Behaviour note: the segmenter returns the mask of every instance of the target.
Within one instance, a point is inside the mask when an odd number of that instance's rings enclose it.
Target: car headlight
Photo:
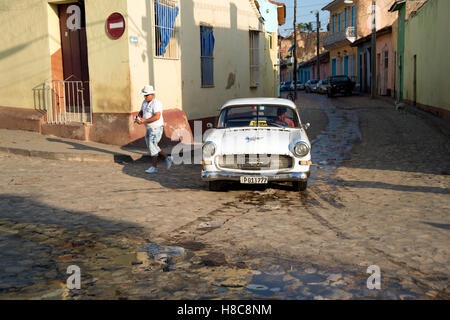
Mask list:
[[[298,157],[303,157],[307,155],[309,153],[310,149],[306,142],[300,141],[295,144],[293,151],[294,151],[294,155]]]
[[[214,142],[210,141],[208,141],[204,143],[202,148],[203,158],[207,158],[211,157],[215,154],[216,150],[216,146]]]

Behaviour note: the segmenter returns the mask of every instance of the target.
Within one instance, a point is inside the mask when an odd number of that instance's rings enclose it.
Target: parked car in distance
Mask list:
[[[304,191],[307,187],[307,182],[310,175],[311,155],[311,145],[306,132],[310,124],[302,124],[296,105],[291,100],[275,98],[248,98],[230,100],[223,105],[219,113],[217,127],[209,130],[205,133],[204,142],[202,148],[202,167],[201,179],[208,182],[210,191],[221,191],[227,181],[235,181],[244,184],[267,184],[272,181],[283,182],[292,182],[295,191]]]
[[[304,85],[301,81],[297,81],[297,90],[305,90],[305,86]],[[292,90],[294,90],[294,82],[292,82],[290,88]]]
[[[308,80],[305,85],[305,90],[307,93],[316,92],[317,88],[317,83],[318,85],[319,80]]]
[[[280,86],[280,91],[288,91],[290,90],[291,82],[292,81],[286,81],[286,83],[285,81],[281,87]]]
[[[327,93],[328,81],[329,80],[320,80],[317,85],[317,89],[316,89],[318,93],[325,94]]]
[[[328,86],[327,91],[328,97],[332,97],[336,94],[339,93],[343,93],[346,95],[351,95],[354,88],[355,84],[348,76],[343,75],[340,75],[336,76],[332,76],[328,77]]]

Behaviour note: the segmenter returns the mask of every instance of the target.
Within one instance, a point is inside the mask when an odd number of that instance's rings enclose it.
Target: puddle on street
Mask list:
[[[23,250],[15,255],[6,249],[1,252],[0,299],[266,299],[349,299],[370,298],[393,299],[414,299],[425,296],[416,288],[404,288],[394,283],[390,286],[388,280],[384,279],[382,291],[371,291],[366,288],[367,275],[326,269],[315,266],[301,266],[293,263],[281,265],[264,257],[249,265],[245,263],[229,264],[221,252],[212,252],[200,242],[190,241],[185,242],[186,247],[167,245],[145,241],[138,230],[128,230],[112,235],[85,233],[79,231],[61,230],[54,226],[47,226],[44,230],[32,225],[20,225],[7,221],[0,221],[2,234],[7,233],[6,237],[10,245],[18,245],[21,241]],[[65,271],[69,265],[78,265],[81,270],[81,290],[67,290],[65,281],[69,276]]]
[[[394,280],[387,279],[383,279],[382,290],[369,290],[367,287],[367,279],[370,274],[364,274],[362,269],[360,274],[336,269],[330,270],[323,267],[314,266],[306,267],[287,265],[283,266],[277,265],[272,265],[265,269],[261,269],[257,271],[252,271],[254,275],[250,285],[246,286],[246,290],[252,293],[256,296],[273,299],[319,300],[326,299],[336,299],[340,300],[355,299],[417,299],[425,297],[425,293],[418,287],[404,287]]]

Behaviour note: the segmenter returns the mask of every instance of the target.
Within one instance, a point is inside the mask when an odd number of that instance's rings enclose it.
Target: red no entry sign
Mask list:
[[[125,22],[124,18],[121,14],[116,12],[116,13],[111,14],[108,18],[106,22],[106,26],[108,34],[111,38],[116,39],[120,38],[123,34],[125,30]]]

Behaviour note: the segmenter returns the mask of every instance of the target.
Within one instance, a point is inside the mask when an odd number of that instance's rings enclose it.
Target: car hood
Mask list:
[[[276,154],[291,155],[292,145],[301,140],[306,141],[309,145],[309,141],[303,129],[264,128],[263,127],[253,128],[241,128],[217,129],[211,137],[213,141],[217,144],[219,154]]]

